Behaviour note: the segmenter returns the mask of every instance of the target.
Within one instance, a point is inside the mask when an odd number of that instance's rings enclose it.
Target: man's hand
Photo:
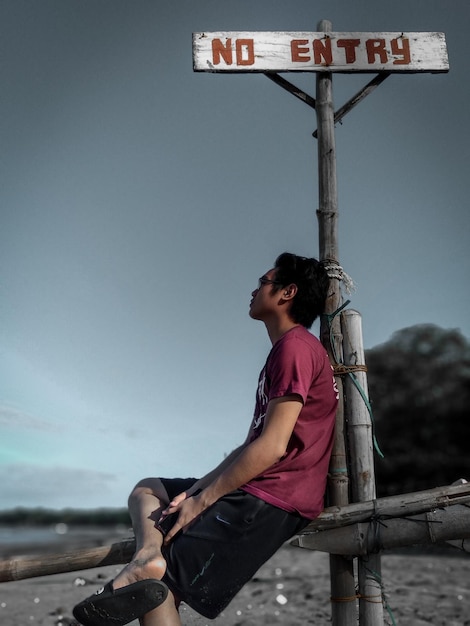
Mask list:
[[[163,520],[167,516],[178,512],[177,520],[170,530],[164,538],[164,544],[170,543],[177,533],[184,530],[202,514],[206,507],[201,501],[200,496],[190,496],[190,489],[188,492],[184,492],[175,497],[170,503],[167,508],[163,511],[162,516]]]

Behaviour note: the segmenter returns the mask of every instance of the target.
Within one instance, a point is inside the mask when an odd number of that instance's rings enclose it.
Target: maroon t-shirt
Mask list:
[[[338,393],[328,356],[320,341],[302,326],[296,326],[286,333],[274,344],[259,378],[254,417],[251,425],[250,442],[261,434],[269,400],[294,394],[302,399],[303,405],[287,447],[285,455],[276,463],[260,475],[243,485],[242,489],[273,505],[290,512],[296,512],[307,519],[314,519],[322,510],[330,457],[333,444],[335,417],[338,399]]]

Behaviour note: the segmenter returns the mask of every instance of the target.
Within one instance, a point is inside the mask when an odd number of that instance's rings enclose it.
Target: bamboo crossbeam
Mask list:
[[[264,72],[265,76],[286,90],[293,95],[307,104],[314,109],[316,105],[315,99],[276,73]]]
[[[322,531],[298,537],[293,543],[299,547],[336,554],[355,556],[369,556],[381,550],[414,545],[434,544],[454,540],[461,540],[457,547],[464,549],[464,540],[470,538],[470,506],[453,505],[446,508],[436,510],[419,515],[403,518],[393,518],[386,521],[364,522],[343,527]]]
[[[366,521],[372,518],[391,518],[415,515],[435,509],[442,508],[455,504],[462,504],[470,502],[470,483],[465,483],[393,496],[386,497],[368,501],[349,504],[344,506],[332,506],[327,508],[303,530],[301,534],[308,534],[314,532]]]

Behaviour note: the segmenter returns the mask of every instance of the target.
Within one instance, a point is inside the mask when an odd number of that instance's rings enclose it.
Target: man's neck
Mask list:
[[[265,321],[265,325],[272,345],[273,345],[287,332],[293,328],[300,325],[289,318],[278,318],[269,321]]]

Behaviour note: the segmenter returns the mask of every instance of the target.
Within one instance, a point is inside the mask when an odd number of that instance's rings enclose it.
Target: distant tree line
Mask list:
[[[445,330],[434,325],[417,325],[397,331],[389,341],[366,352],[369,394],[371,400],[376,436],[385,458],[376,457],[376,474],[378,495],[391,495],[448,485],[460,478],[470,479],[470,342],[457,330]]]
[[[0,511],[0,524],[11,526],[19,525],[42,526],[47,526],[64,523],[70,526],[114,526],[123,525],[130,526],[131,522],[127,509],[115,508],[104,508],[88,510],[70,509],[57,510],[41,508],[17,508],[10,510]]]

